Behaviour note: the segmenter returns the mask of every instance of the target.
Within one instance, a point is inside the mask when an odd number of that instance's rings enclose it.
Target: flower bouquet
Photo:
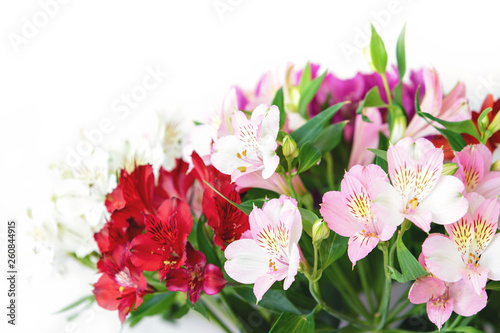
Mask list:
[[[170,321],[194,310],[226,331],[314,332],[402,332],[419,331],[468,332],[494,331],[498,326],[500,263],[500,236],[496,235],[500,211],[500,168],[495,151],[500,140],[500,101],[488,95],[478,113],[470,110],[462,82],[444,95],[437,70],[424,68],[406,75],[404,28],[396,46],[397,66],[388,67],[385,44],[372,26],[371,42],[367,54],[373,72],[344,80],[312,63],[300,71],[289,65],[283,80],[272,73],[265,74],[251,94],[234,86],[220,109],[204,123],[195,123],[188,131],[178,122],[164,122],[157,145],[132,143],[118,156],[97,148],[74,174],[65,174],[66,182],[84,178],[86,186],[76,195],[55,197],[59,211],[73,200],[90,199],[84,202],[93,214],[77,214],[89,228],[75,237],[91,239],[82,247],[74,249],[73,256],[100,272],[91,296],[83,300],[117,312],[121,322],[134,325],[147,316],[159,315]]]

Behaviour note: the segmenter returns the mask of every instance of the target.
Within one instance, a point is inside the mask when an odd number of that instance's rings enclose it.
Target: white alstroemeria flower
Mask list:
[[[153,153],[156,153],[155,157],[157,157],[157,149],[161,154],[161,164],[166,171],[172,171],[176,166],[177,159],[181,158],[183,153],[182,152],[184,139],[189,131],[190,124],[181,113],[171,113],[167,114],[163,114],[159,115],[159,129],[155,144],[154,143]]]
[[[250,121],[243,112],[239,111],[235,112],[232,121],[234,131],[234,135],[229,135],[218,139],[213,146],[214,152],[211,157],[212,164],[222,173],[231,175],[232,182],[242,175],[257,171],[262,170],[262,176],[265,180],[273,175],[279,163],[279,158],[276,154],[275,151],[278,146],[276,140],[279,129],[279,111],[278,107],[274,106],[269,107],[265,104],[258,106],[252,113]]]
[[[254,283],[254,293],[258,301],[262,299],[263,294],[271,287],[274,282],[284,280],[284,290],[288,289],[294,280],[299,267],[300,251],[298,244],[302,231],[302,219],[295,200],[282,195],[279,199],[273,199],[265,203],[262,209],[254,207],[249,217],[250,229],[247,233],[250,238],[243,238],[235,241],[228,245],[225,251],[226,262],[225,269],[229,276],[240,283]]]

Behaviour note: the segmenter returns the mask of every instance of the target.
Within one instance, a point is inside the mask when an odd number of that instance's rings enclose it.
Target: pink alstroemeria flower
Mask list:
[[[403,217],[398,213],[399,205],[399,196],[395,189],[390,185],[386,174],[379,166],[371,164],[365,167],[358,165],[351,168],[345,175],[341,183],[341,191],[331,191],[324,194],[320,212],[324,219],[332,230],[345,237],[349,237],[348,248],[348,256],[354,266],[358,260],[363,258],[376,247],[379,241],[385,241],[391,238],[397,228],[403,221]]]
[[[289,187],[284,176],[275,172],[270,178],[264,179],[261,172],[253,172],[239,177],[236,181],[237,190],[240,191],[244,189],[255,188],[260,188],[265,189],[276,192],[276,193],[291,196],[290,188]],[[307,190],[301,181],[300,177],[292,177],[292,184],[298,196],[307,192]],[[296,171],[294,169],[292,172]]]
[[[219,138],[213,146],[214,151],[211,157],[212,164],[222,173],[231,175],[232,181],[236,181],[240,176],[257,171],[262,170],[262,176],[265,180],[273,175],[279,163],[279,158],[275,151],[277,147],[276,139],[279,129],[279,109],[275,106],[269,107],[263,104],[253,110],[250,121],[243,112],[239,111],[235,112],[232,119],[232,123],[234,130],[234,135],[230,135]]]
[[[472,290],[468,288],[463,280],[453,283],[445,282],[434,276],[426,276],[417,279],[413,284],[410,289],[408,297],[411,303],[416,304],[427,303],[426,307],[429,320],[435,324],[440,331],[441,327],[450,317],[453,311],[462,316],[472,316],[484,308],[487,303],[487,295],[485,289],[478,295]],[[419,260],[422,266],[426,269],[424,256],[421,253]]]
[[[454,176],[442,175],[444,155],[442,149],[436,148],[429,140],[422,138],[415,140],[411,138],[404,138],[395,145],[390,146],[387,152],[388,170],[392,184],[400,194],[401,205],[400,210],[401,214],[424,231],[429,232],[431,221],[443,225],[453,223],[462,217],[467,211],[467,200],[462,194],[464,186],[460,180]]]
[[[466,192],[475,192],[480,194],[486,198],[493,198],[500,195],[500,171],[490,171],[492,160],[492,153],[485,145],[481,144],[467,145],[462,151],[455,153],[454,163],[458,163],[458,169],[455,175],[458,178],[464,183]]]
[[[424,68],[423,75],[425,86],[425,94],[420,107],[422,112],[428,113],[440,119],[448,121],[459,121],[471,119],[471,112],[465,96],[465,85],[461,82],[457,84],[451,92],[443,98],[443,94],[439,77],[435,69],[430,69]],[[440,133],[422,117],[414,116],[406,128],[405,136],[409,137],[418,138]],[[439,127],[439,123],[431,122],[435,125]]]
[[[369,118],[371,122],[367,122],[362,119],[362,115],[357,115],[355,119],[353,142],[348,168],[358,164],[362,165],[366,165],[372,162],[374,158],[374,154],[367,149],[370,148],[377,148],[379,144],[379,132],[388,132],[388,125],[383,123],[381,114],[378,108],[367,108],[363,111],[365,116]]]
[[[467,286],[479,295],[486,284],[488,278],[495,280],[500,280],[500,235],[495,235],[497,228],[500,211],[500,204],[498,199],[485,199],[477,193],[470,193],[469,198],[469,211],[462,219],[445,227],[450,237],[439,234],[432,234],[423,242],[422,249],[425,258],[425,262],[430,272],[440,279],[447,282],[456,282],[463,279]]]
[[[230,277],[239,282],[247,284],[254,283],[254,293],[258,301],[262,299],[263,294],[270,288],[275,281],[284,280],[284,290],[288,289],[294,280],[298,270],[300,257],[300,250],[298,244],[302,231],[302,220],[295,200],[282,195],[279,199],[273,199],[265,203],[262,209],[254,207],[249,217],[250,231],[245,234],[250,238],[236,240],[227,246],[225,252],[226,261],[225,270]]]

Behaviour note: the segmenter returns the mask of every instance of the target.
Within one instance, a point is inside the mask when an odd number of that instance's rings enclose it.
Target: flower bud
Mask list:
[[[312,231],[312,235],[313,243],[318,243],[325,239],[329,237],[330,229],[325,221],[321,219],[319,219],[313,224]]]
[[[292,159],[298,156],[298,152],[297,145],[293,138],[287,135],[284,139],[283,142],[283,155],[288,159]]]
[[[456,163],[444,163],[442,171],[442,175],[454,175],[455,173],[458,169],[458,164]]]

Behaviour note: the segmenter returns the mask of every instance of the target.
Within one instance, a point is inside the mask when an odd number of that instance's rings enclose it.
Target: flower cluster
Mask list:
[[[258,317],[262,330],[295,329],[303,331],[347,329],[354,332],[393,330],[405,332],[412,330],[410,316],[416,315],[446,331],[467,331],[474,314],[477,329],[497,324],[484,308],[495,300],[500,280],[500,237],[497,233],[500,211],[500,168],[497,160],[500,127],[499,102],[487,95],[480,112],[471,112],[462,82],[445,95],[436,69],[426,68],[411,72],[405,80],[404,32],[397,47],[398,65],[387,69],[387,55],[381,38],[373,28],[369,60],[374,72],[342,80],[329,71],[321,73],[319,65],[308,64],[300,71],[289,65],[283,78],[271,72],[263,76],[252,93],[233,86],[219,109],[204,122],[196,125],[180,139],[174,126],[165,126],[161,140],[165,147],[157,153],[137,152],[116,167],[116,180],[109,177],[108,171],[95,168],[85,174],[92,176],[91,201],[84,206],[95,207],[94,231],[95,251],[83,250],[75,256],[94,259],[100,276],[94,287],[95,300],[105,309],[118,310],[122,323],[129,317],[133,324],[148,315],[160,313],[167,319],[178,318],[191,309],[215,320],[224,330],[231,319],[240,330],[248,331],[249,310]],[[406,290],[400,300],[390,297],[395,283]],[[60,209],[74,202],[63,197],[56,199]],[[180,143],[175,149],[164,148],[173,142]],[[175,296],[176,292],[185,293],[185,300]]]

